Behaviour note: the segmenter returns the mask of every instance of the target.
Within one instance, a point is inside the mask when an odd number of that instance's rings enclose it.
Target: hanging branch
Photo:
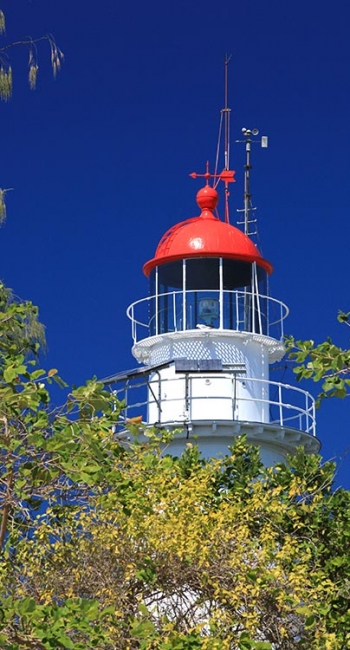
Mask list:
[[[57,45],[54,38],[50,33],[36,39],[29,37],[0,47],[0,100],[7,102],[12,97],[13,81],[12,68],[8,53],[9,50],[17,46],[24,46],[28,48],[28,80],[30,89],[33,90],[36,88],[38,68],[39,70],[37,44],[42,41],[48,41],[50,48],[50,56],[53,75],[55,78],[59,71],[64,57],[63,53]],[[0,225],[3,224],[6,218],[6,206],[5,199],[8,189],[4,189],[0,188]],[[0,10],[0,35],[5,34],[5,16],[2,10]]]
[[[0,227],[5,222],[6,218],[6,204],[5,199],[7,192],[13,190],[13,188],[9,188],[3,189],[0,188]]]
[[[8,56],[7,51],[16,46],[23,46],[28,47],[28,67],[29,69],[28,78],[30,89],[35,89],[37,79],[38,65],[37,44],[42,41],[48,41],[51,53],[51,64],[54,78],[60,70],[64,57],[51,33],[36,39],[28,38],[6,45],[0,48],[0,98],[4,101],[8,101],[12,94],[12,67]],[[0,13],[0,33],[4,31],[4,20]]]

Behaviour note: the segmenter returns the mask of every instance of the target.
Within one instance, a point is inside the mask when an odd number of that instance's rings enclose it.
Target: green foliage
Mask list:
[[[38,367],[38,353],[44,338],[44,330],[38,319],[38,309],[29,302],[17,302],[10,291],[0,284],[0,436],[1,440],[0,465],[0,584],[0,647],[9,650],[17,648],[72,648],[77,649],[98,647],[103,636],[101,625],[107,614],[94,599],[65,599],[64,604],[53,601],[44,605],[36,595],[21,597],[20,590],[14,587],[16,575],[21,582],[21,551],[33,535],[38,522],[50,512],[56,523],[79,507],[87,506],[92,485],[100,492],[114,480],[117,473],[116,464],[125,451],[114,438],[113,429],[119,417],[119,403],[95,378],[69,394],[67,403],[59,409],[52,407],[49,391],[50,383],[55,382],[62,387],[67,387],[54,369],[46,371]]]
[[[8,51],[17,46],[23,46],[27,48],[28,52],[28,81],[31,89],[35,89],[36,85],[37,75],[39,67],[38,62],[38,44],[45,40],[49,44],[51,64],[54,78],[60,70],[64,56],[51,34],[46,35],[35,39],[28,37],[21,40],[11,42],[0,47],[0,98],[4,101],[8,101],[12,94],[12,67],[8,55]],[[5,17],[4,12],[0,9],[0,35],[5,36]]]
[[[24,302],[20,302],[16,301],[11,290],[7,289],[0,281],[0,326],[1,330],[0,343],[0,358],[2,363],[6,364],[6,358],[10,366],[14,362],[14,358],[20,355],[26,355],[30,354],[35,355],[40,347],[45,347],[45,329],[38,319],[38,308],[28,301]]]
[[[1,225],[5,222],[6,218],[6,193],[11,190],[7,189],[1,189],[0,187],[0,225]],[[2,75],[2,71],[0,66],[0,95],[1,93]]]
[[[134,444],[118,458],[117,471],[106,490],[99,491],[100,482],[92,482],[87,506],[73,509],[49,509],[37,518],[30,538],[16,547],[21,560],[20,577],[13,577],[17,592],[25,599],[39,593],[43,605],[83,597],[97,603],[98,611],[112,611],[113,615],[104,628],[105,639],[100,648],[159,650],[183,648],[230,650],[242,649],[345,648],[349,641],[349,617],[350,562],[348,556],[350,525],[349,493],[341,490],[332,493],[333,464],[320,465],[320,457],[305,455],[301,449],[289,463],[265,471],[255,463],[256,451],[240,439],[231,449],[231,455],[221,460],[203,461],[191,446],[180,459],[163,456],[161,447]]]
[[[12,69],[10,65],[5,62],[0,62],[0,99],[6,102],[11,98],[12,92]],[[3,204],[4,198],[5,190],[2,190],[2,195],[1,199]]]
[[[267,470],[262,467],[256,447],[249,447],[244,438],[236,440],[224,459],[204,461],[196,446],[189,444],[180,459],[165,454],[169,433],[149,430],[144,438],[121,444],[115,434],[122,405],[95,378],[68,392],[67,402],[60,408],[51,406],[50,388],[53,381],[66,389],[55,368],[46,371],[38,366],[39,339],[38,310],[29,302],[17,302],[5,287],[0,286],[0,433],[2,444],[0,456],[0,648],[6,650],[71,650],[273,650],[313,649],[342,650],[350,645],[350,558],[350,494],[344,490],[332,491],[334,466],[300,450],[289,462]]]
[[[311,379],[315,382],[322,382],[322,389],[318,396],[317,404],[318,406],[325,397],[336,397],[343,398],[347,396],[349,392],[350,382],[350,349],[344,349],[334,344],[330,338],[320,344],[316,345],[313,340],[297,341],[293,337],[289,337],[286,341],[287,350],[290,358],[294,360],[297,364],[294,370],[298,381],[305,379]],[[337,318],[338,322],[350,326],[349,322],[350,312],[347,313],[340,311]]]

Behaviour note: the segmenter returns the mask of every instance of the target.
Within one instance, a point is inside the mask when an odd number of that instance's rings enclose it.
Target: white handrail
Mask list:
[[[153,334],[143,331],[149,329],[153,321],[155,321],[155,335],[159,334],[159,318],[165,311],[159,307],[162,298],[171,297],[167,308],[170,322],[173,323],[174,331],[186,330],[187,305],[191,306],[190,298],[194,299],[195,294],[217,295],[219,299],[220,305],[220,318],[219,325],[216,329],[232,329],[224,327],[225,316],[224,318],[225,299],[231,295],[236,299],[231,304],[233,308],[233,322],[237,325],[232,331],[244,331],[245,324],[239,319],[241,312],[239,298],[250,298],[252,302],[252,326],[255,333],[255,314],[254,307],[259,306],[261,300],[267,300],[266,331],[268,336],[272,326],[281,330],[273,337],[281,339],[283,335],[283,322],[288,315],[289,309],[284,303],[274,298],[254,292],[235,290],[207,290],[203,289],[194,291],[190,290],[183,291],[179,290],[146,297],[133,302],[127,309],[126,313],[132,324],[132,336],[135,343]],[[269,322],[269,314],[272,306],[276,306],[280,313],[276,320]],[[258,315],[259,333],[263,333],[263,328],[260,308]],[[182,313],[182,328],[178,326],[177,318],[180,308]],[[153,301],[154,303],[154,314],[150,319],[149,312]],[[176,302],[178,296],[182,296],[182,305]],[[146,312],[147,316],[141,312]]]
[[[248,403],[260,405],[264,404],[277,410],[278,417],[263,423],[278,424],[282,427],[289,426],[290,421],[297,420],[299,426],[291,427],[315,436],[316,434],[315,400],[309,392],[298,387],[264,379],[252,378],[244,376],[236,379],[243,381],[247,384],[263,384],[270,389],[276,388],[278,393],[278,399],[260,396],[256,397],[252,395],[220,395],[219,400],[234,400],[237,404]],[[167,378],[156,377],[149,380],[139,380],[133,385],[128,383],[127,389],[130,395],[130,390],[144,388],[154,385],[164,384],[168,382],[183,381],[183,375],[175,377]],[[224,371],[221,377],[217,374],[207,373],[190,374],[191,382],[202,378],[225,381],[232,373]],[[154,398],[148,393],[148,399],[142,400],[138,399],[134,404],[128,403],[126,407],[128,411],[133,408],[138,408],[142,405],[151,405],[156,403]],[[164,403],[182,402],[185,396],[174,393],[177,396],[164,398]],[[187,395],[190,411],[192,403],[204,398],[199,395]],[[305,407],[297,403],[296,393],[305,397]],[[121,400],[126,387],[116,390],[116,394],[121,394]],[[206,396],[206,400],[215,401],[218,396]],[[286,391],[288,395],[288,401],[284,401]],[[154,394],[163,392],[156,390]]]

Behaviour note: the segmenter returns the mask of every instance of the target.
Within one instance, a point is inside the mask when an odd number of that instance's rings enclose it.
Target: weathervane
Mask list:
[[[201,177],[206,179],[206,184],[209,185],[209,179],[212,178],[218,179],[218,181],[221,180],[225,182],[225,184],[231,182],[235,182],[234,174],[235,176],[235,171],[229,170],[224,169],[220,174],[214,173],[209,173],[209,160],[206,163],[206,172],[203,174],[193,172],[189,174],[191,178]]]

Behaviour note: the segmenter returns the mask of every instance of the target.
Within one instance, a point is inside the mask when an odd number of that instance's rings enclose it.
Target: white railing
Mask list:
[[[150,379],[134,380],[127,380],[121,388],[115,391],[118,397],[126,403],[123,413],[123,419],[142,415],[143,421],[148,421],[150,411],[156,415],[150,424],[160,423],[164,426],[175,420],[180,423],[181,418],[168,418],[170,412],[179,412],[178,405],[186,405],[182,421],[191,421],[193,413],[201,400],[205,400],[206,405],[212,404],[209,417],[205,416],[199,419],[214,421],[232,419],[232,421],[250,421],[250,418],[239,415],[246,412],[246,407],[254,406],[254,413],[264,413],[264,417],[259,419],[258,414],[253,421],[271,424],[294,429],[316,436],[315,400],[310,393],[299,388],[278,382],[246,377],[225,371],[221,375],[209,373],[195,375],[187,373],[166,378],[162,377],[160,372],[154,373]],[[193,395],[195,382],[204,378],[216,382],[215,395]],[[232,390],[229,396],[225,390],[220,390],[218,383],[232,381]],[[215,401],[220,403],[220,409],[215,409]],[[238,390],[243,384],[248,390]],[[162,394],[167,394],[167,398],[162,398]],[[228,412],[232,414],[230,418],[226,416]],[[226,401],[228,409],[223,406]]]
[[[126,313],[131,322],[132,328],[132,336],[134,344],[150,336],[155,336],[171,332],[178,332],[200,328],[206,325],[211,328],[238,331],[247,331],[257,334],[264,334],[280,340],[284,337],[283,322],[289,312],[288,307],[282,302],[271,297],[246,291],[230,290],[213,290],[183,291],[179,290],[156,295],[140,299],[129,306]],[[209,307],[205,313],[202,306],[205,301]]]

